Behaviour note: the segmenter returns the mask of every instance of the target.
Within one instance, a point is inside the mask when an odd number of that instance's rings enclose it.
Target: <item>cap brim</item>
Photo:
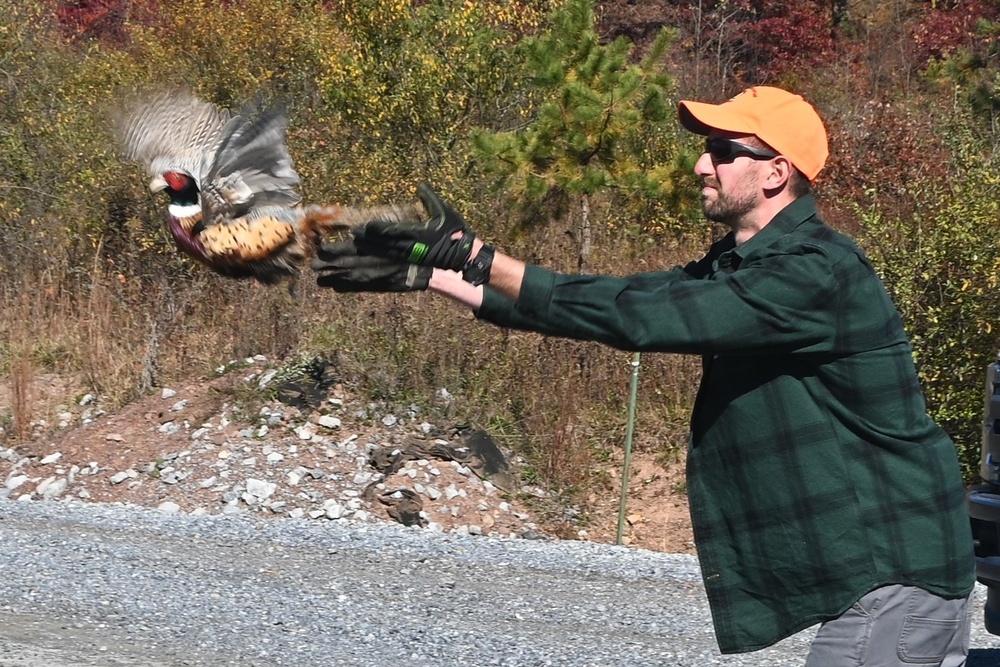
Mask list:
[[[698,135],[708,135],[712,129],[727,132],[742,133],[747,135],[755,133],[755,129],[747,118],[735,113],[721,105],[689,101],[680,101],[678,109],[679,122],[688,130]]]

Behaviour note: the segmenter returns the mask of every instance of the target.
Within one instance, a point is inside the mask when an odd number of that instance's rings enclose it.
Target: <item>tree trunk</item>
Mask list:
[[[833,0],[832,5],[832,26],[835,32],[848,19],[848,0]]]
[[[592,233],[590,217],[590,209],[589,194],[583,194],[581,200],[580,245],[578,259],[578,267],[579,273],[586,273],[592,248]]]

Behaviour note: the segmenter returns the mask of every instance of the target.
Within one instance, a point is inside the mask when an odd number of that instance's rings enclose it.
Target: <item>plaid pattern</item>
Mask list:
[[[737,248],[731,234],[713,245],[705,258],[674,270],[621,277],[561,275],[529,265],[517,305],[488,289],[477,317],[499,325],[600,342],[626,350],[701,354],[705,370],[692,416],[687,481],[698,552],[720,649],[726,653],[758,650],[810,625],[837,617],[872,588],[893,583],[915,585],[945,597],[964,597],[975,583],[972,538],[954,443],[927,415],[910,348],[897,311],[860,248],[819,220],[811,195],[795,201],[750,240]]]

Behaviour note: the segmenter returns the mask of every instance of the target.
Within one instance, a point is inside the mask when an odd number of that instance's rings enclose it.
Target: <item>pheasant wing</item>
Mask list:
[[[203,203],[206,225],[217,224],[246,215],[252,209],[277,206],[288,207],[297,205],[302,200],[296,189],[300,182],[286,144],[287,119],[284,110],[278,107],[265,108],[259,104],[248,107],[225,127],[203,185]]]
[[[156,177],[168,171],[183,171],[196,179],[200,186],[210,168],[212,160],[222,139],[233,119],[228,111],[198,99],[186,90],[166,90],[130,105],[118,122],[118,132],[129,159],[143,163],[151,176]]]

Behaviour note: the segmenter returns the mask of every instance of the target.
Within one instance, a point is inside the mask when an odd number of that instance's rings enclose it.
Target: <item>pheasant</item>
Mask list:
[[[303,205],[296,189],[300,182],[286,144],[287,117],[282,109],[253,102],[236,115],[181,90],[159,92],[126,108],[119,118],[118,130],[128,158],[145,165],[151,178],[148,189],[169,194],[167,225],[178,249],[225,277],[254,279],[267,285],[294,278],[323,236],[376,219],[426,219],[426,212],[420,203],[367,207]]]

